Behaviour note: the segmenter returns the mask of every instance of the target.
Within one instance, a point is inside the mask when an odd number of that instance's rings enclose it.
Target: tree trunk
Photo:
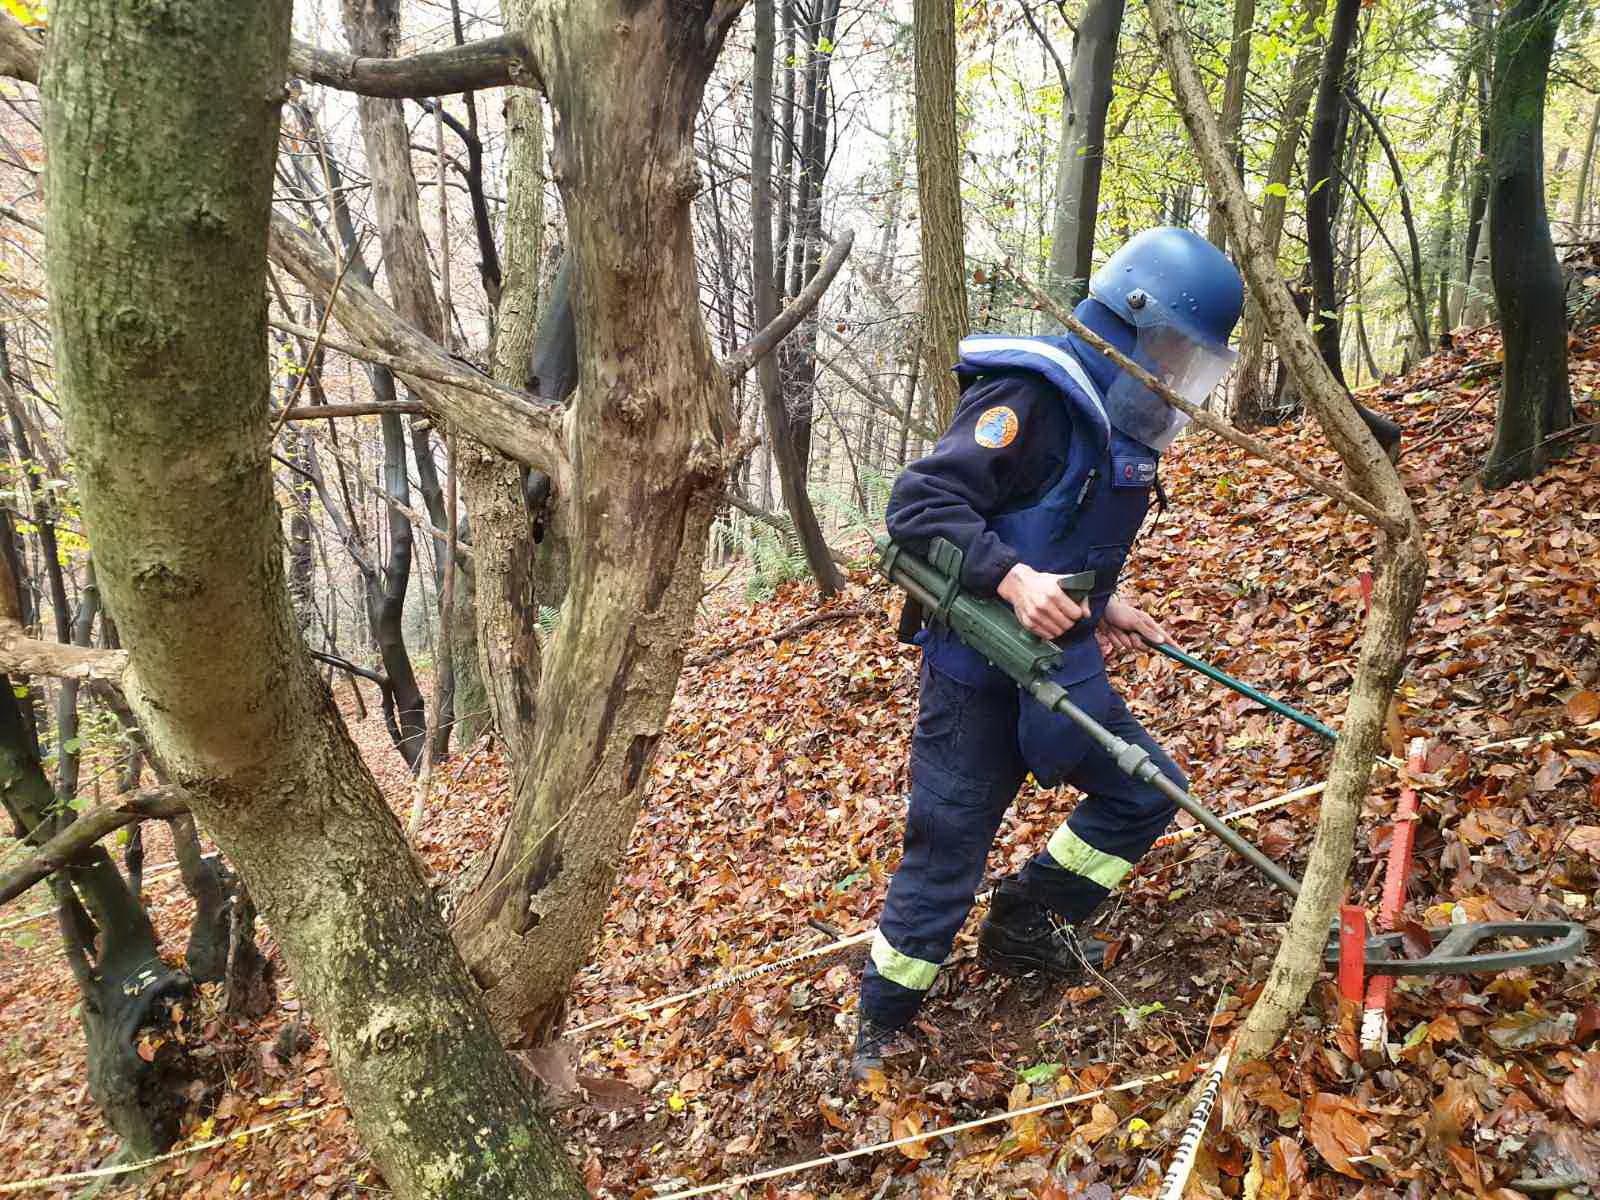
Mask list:
[[[830,158],[829,139],[831,93],[830,73],[841,0],[819,0],[819,17],[810,32],[806,66],[795,220],[796,243],[787,295],[796,297],[817,273],[822,251],[822,191]],[[817,318],[814,311],[802,322],[801,328],[784,343],[781,353],[784,398],[783,411],[798,474],[797,481],[802,492],[810,466],[815,400]],[[786,503],[793,488],[784,486]]]
[[[1240,138],[1250,59],[1251,33],[1255,18],[1256,0],[1234,0],[1233,25],[1225,78],[1223,100],[1219,119],[1221,132],[1236,170],[1242,175],[1243,165]],[[1220,249],[1226,249],[1226,224],[1214,193],[1211,197],[1207,239]]]
[[[443,318],[434,290],[426,243],[422,235],[419,195],[411,159],[410,136],[401,101],[365,96],[357,100],[385,272],[396,311],[430,339],[444,343]],[[420,765],[426,728],[425,702],[406,651],[401,625],[411,565],[412,534],[409,519],[389,509],[391,550],[380,592],[374,594],[369,582],[369,605],[378,600],[373,627],[395,695],[403,738],[402,753],[414,771]],[[392,58],[400,39],[399,0],[343,0],[344,20],[349,47],[358,57]],[[409,504],[404,436],[399,415],[384,415],[385,487],[390,497]],[[440,528],[443,508],[426,432],[412,425],[414,448],[430,518]],[[447,750],[450,724],[440,712],[435,716]]]
[[[1316,27],[1325,9],[1327,0],[1307,0],[1298,36],[1306,41],[1295,57],[1288,93],[1268,167],[1261,208],[1260,222],[1263,251],[1277,261],[1292,175],[1323,53],[1316,39]],[[1276,389],[1269,385],[1264,362],[1264,324],[1260,308],[1248,294],[1239,362],[1235,371],[1232,401],[1233,423],[1248,429],[1265,423]]]
[[[1458,169],[1461,155],[1462,127],[1466,103],[1470,64],[1470,59],[1463,66],[1459,79],[1459,94],[1452,121],[1445,173],[1444,191],[1441,200],[1441,209],[1436,221],[1430,255],[1432,269],[1435,273],[1441,343],[1452,328],[1450,308],[1450,250],[1454,234],[1453,227],[1456,199],[1459,188]]]
[[[1472,187],[1469,199],[1459,298],[1455,306],[1457,322],[1473,325],[1484,318],[1486,307],[1480,292],[1474,292],[1475,282],[1480,273],[1480,240],[1487,206],[1489,183],[1491,94],[1490,89],[1490,66],[1492,62],[1495,15],[1488,0],[1469,0],[1468,11],[1476,45],[1467,51],[1475,60],[1474,71],[1476,82],[1479,147],[1472,169]]]
[[[1349,84],[1349,52],[1354,41],[1362,0],[1337,0],[1321,71],[1308,146],[1307,173],[1307,242],[1313,289],[1312,327],[1317,345],[1334,378],[1343,385],[1339,307],[1335,278],[1334,223],[1337,196],[1341,185],[1338,170],[1343,151],[1344,93]]]
[[[1410,254],[1410,273],[1406,274],[1404,262],[1399,263],[1407,298],[1407,310],[1412,322],[1416,357],[1420,358],[1429,352],[1428,302],[1420,240],[1407,186],[1399,157],[1372,109],[1365,105],[1353,89],[1347,95],[1347,101],[1367,122],[1389,165],[1400,200],[1402,222],[1407,235]]]
[[[1333,756],[1305,878],[1283,941],[1261,994],[1243,1026],[1235,1051],[1240,1062],[1267,1054],[1300,1008],[1321,970],[1330,917],[1344,890],[1357,826],[1390,699],[1404,663],[1407,636],[1426,578],[1425,533],[1397,474],[1305,328],[1273,259],[1265,253],[1239,180],[1226,153],[1197,70],[1180,29],[1173,0],[1150,0],[1149,12],[1183,116],[1207,176],[1219,186],[1232,243],[1244,248],[1240,263],[1271,334],[1294,373],[1309,407],[1343,460],[1352,488],[1383,514],[1377,560],[1383,564],[1364,631],[1344,721]]]
[[[1112,95],[1116,54],[1124,11],[1124,0],[1089,0],[1075,32],[1067,95],[1063,97],[1062,126],[1056,173],[1051,247],[1046,286],[1059,302],[1068,308],[1084,297],[1091,271],[1104,153],[1105,126]],[[945,362],[938,369],[945,373],[951,364]]]
[[[469,960],[502,1029],[530,1042],[554,1033],[573,973],[587,957],[636,816],[701,592],[700,564],[726,472],[723,448],[731,425],[727,382],[712,357],[698,302],[690,204],[698,185],[693,136],[704,85],[735,9],[706,0],[601,0],[557,13],[543,5],[526,12],[524,28],[541,64],[548,97],[559,115],[551,163],[562,192],[576,268],[579,387],[566,418],[573,479],[557,516],[569,524],[573,550],[570,587],[543,661],[535,712],[560,716],[539,722],[519,769],[528,774],[483,878],[455,919]]]
[[[953,417],[960,392],[952,368],[957,360],[957,344],[967,331],[963,221],[960,194],[960,151],[956,120],[954,0],[913,0],[916,103],[916,148],[920,220],[923,315],[927,380],[933,396],[938,428],[946,428]]]
[[[291,16],[285,1],[153,11],[125,0],[71,0],[54,7],[42,105],[49,171],[47,271],[62,404],[101,584],[129,651],[128,696],[155,756],[190,793],[196,813],[243,876],[283,951],[301,997],[323,1033],[357,1126],[387,1184],[402,1198],[581,1195],[581,1184],[523,1089],[454,950],[416,859],[345,730],[301,642],[287,593],[268,453],[265,262],[279,118]]]
[[[1577,180],[1571,216],[1572,236],[1578,240],[1588,236],[1588,223],[1586,219],[1586,210],[1589,194],[1589,183],[1593,170],[1597,137],[1600,132],[1600,97],[1597,97],[1589,121],[1585,145]]]
[[[544,515],[529,513],[519,467],[480,445],[464,442],[457,448],[463,498],[473,529],[479,654],[487,704],[504,744],[511,775],[513,812],[536,805],[534,763],[541,670],[536,523]],[[512,386],[528,386],[544,398],[562,392],[568,359],[565,347],[543,360],[560,362],[556,368],[534,364],[543,250],[545,129],[539,96],[524,88],[511,88],[505,92],[507,201],[502,251],[503,286],[492,354],[492,373],[497,381]],[[502,0],[505,28],[523,28],[530,0]]]
[[[771,162],[773,139],[773,62],[776,46],[774,0],[756,0],[752,109],[754,129],[751,156],[752,280],[755,328],[762,329],[777,316],[779,307],[775,289],[772,226]],[[768,353],[756,365],[768,435],[768,447],[777,466],[784,502],[812,573],[824,598],[832,596],[843,587],[843,577],[830,555],[806,487],[805,464],[783,397],[777,356]],[[816,323],[809,323],[811,346],[800,351],[814,362]]]
[[[1502,15],[1496,38],[1490,126],[1489,224],[1492,277],[1504,338],[1505,359],[1494,442],[1482,475],[1486,487],[1497,487],[1536,475],[1562,452],[1561,439],[1550,441],[1573,422],[1567,358],[1567,329],[1563,281],[1551,238],[1545,199],[1542,132],[1549,67],[1557,30],[1566,8],[1565,0],[1516,0]]]
[[[425,700],[410,660],[403,629],[405,604],[412,567],[413,531],[410,518],[391,506],[385,506],[388,525],[388,554],[379,571],[366,578],[366,594],[369,622],[394,698],[399,734],[397,745],[408,765],[415,771],[420,764],[426,732]],[[384,490],[387,497],[408,505],[410,497],[406,465],[406,444],[400,416],[390,413],[380,417],[384,446]]]

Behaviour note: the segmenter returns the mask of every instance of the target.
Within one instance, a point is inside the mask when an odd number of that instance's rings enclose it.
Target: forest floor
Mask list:
[[[731,581],[709,596],[599,946],[575,985],[568,1028],[623,1018],[569,1038],[531,1067],[558,1090],[555,1113],[596,1195],[649,1197],[1203,1064],[1226,1039],[1263,979],[1288,909],[1283,898],[1205,838],[1152,852],[1096,924],[1111,961],[1104,975],[1067,990],[988,976],[973,958],[980,903],[918,1024],[916,1060],[894,1066],[874,1093],[848,1097],[840,1084],[854,1028],[861,945],[638,1015],[635,1007],[831,941],[812,920],[848,935],[871,927],[899,852],[917,655],[894,641],[895,596],[863,570],[808,628],[773,638],[819,611],[812,588],[797,582],[752,605]],[[1437,926],[1458,906],[1470,919],[1571,918],[1600,928],[1600,444],[1584,444],[1535,482],[1484,495],[1473,476],[1489,445],[1498,377],[1498,339],[1480,331],[1369,401],[1408,427],[1403,475],[1430,531],[1430,576],[1387,741],[1395,756],[1418,736],[1429,746],[1407,918]],[[1512,1177],[1600,1177],[1600,975],[1593,953],[1565,965],[1399,985],[1387,1061],[1364,1068],[1326,977],[1278,1054],[1229,1080],[1188,1194],[1278,1200],[1297,1195],[1513,1198]],[[1162,468],[1171,506],[1140,542],[1126,576],[1180,645],[1337,726],[1354,663],[1371,529],[1200,434],[1184,439]],[[320,1040],[285,1056],[284,1026],[299,1019],[292,984],[282,978],[279,1010],[260,1023],[231,1024],[202,1007],[209,1044],[227,1065],[228,1086],[184,1141],[230,1140],[107,1187],[104,1195],[314,1197],[369,1195],[382,1186],[357,1144]],[[1169,1153],[1151,1127],[1184,1085],[1174,1078],[756,1184],[768,1196],[1150,1196]],[[47,918],[27,922],[24,904],[0,920],[0,1183],[97,1166],[115,1147],[87,1093],[71,983]],[[1131,707],[1187,770],[1196,796],[1227,812],[1322,780],[1330,752],[1316,736],[1151,654],[1113,664]],[[462,749],[439,772],[418,852],[442,882],[491,842],[507,803],[503,762],[488,742]],[[1029,788],[1006,817],[989,865],[995,877],[1020,866],[1071,808],[1073,797]],[[1381,767],[1369,800],[1352,878],[1352,898],[1374,909],[1400,780]],[[1315,796],[1239,822],[1256,842],[1300,871],[1316,821]],[[374,708],[359,721],[341,684],[340,703],[397,812],[410,808],[411,784]],[[145,891],[169,946],[182,946],[190,906],[173,872],[150,874]],[[1599,420],[1600,329],[1573,343],[1580,421]],[[1324,472],[1338,469],[1318,433],[1302,424],[1265,435]],[[149,863],[171,858],[152,836]]]

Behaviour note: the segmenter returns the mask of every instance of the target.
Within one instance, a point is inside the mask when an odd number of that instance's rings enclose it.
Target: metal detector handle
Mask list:
[[[1072,600],[1081,605],[1086,604],[1094,589],[1097,579],[1097,571],[1089,570],[1069,575],[1061,576],[1058,581],[1060,587]]]

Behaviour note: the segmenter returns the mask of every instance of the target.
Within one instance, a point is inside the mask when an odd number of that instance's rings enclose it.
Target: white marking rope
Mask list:
[[[749,1184],[790,1175],[907,1145],[951,1135],[1013,1119],[1099,1098],[1109,1094],[1134,1090],[1175,1079],[1180,1072],[1174,1070],[1159,1074],[955,1124],[835,1154],[825,1155],[801,1162],[728,1179],[720,1182],[658,1195],[653,1200],[681,1200],[745,1186]]]
[[[874,926],[861,932],[809,950],[764,964],[734,972],[720,979],[684,992],[668,996],[628,1010],[575,1027],[566,1031],[569,1036],[608,1027],[626,1020],[644,1017],[653,1011],[745,982],[774,972],[790,964],[822,956],[831,952],[859,944],[870,939],[877,930]]]
[[[1179,1144],[1178,1150],[1164,1178],[1158,1200],[1181,1200],[1194,1165],[1205,1130],[1219,1094],[1232,1052],[1231,1040],[1213,1061],[1203,1085],[1200,1097]]]
[[[231,1141],[240,1140],[287,1125],[303,1122],[336,1106],[325,1104],[274,1121],[217,1137],[133,1163],[24,1180],[0,1183],[0,1194],[14,1193],[88,1181],[133,1173],[158,1164],[217,1147]]]

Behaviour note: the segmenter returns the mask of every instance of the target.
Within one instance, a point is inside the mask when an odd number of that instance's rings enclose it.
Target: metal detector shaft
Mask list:
[[[1143,748],[1118,737],[1072,702],[1065,688],[1048,678],[1060,658],[1060,647],[1027,631],[1006,603],[972,595],[960,588],[960,554],[954,547],[937,539],[930,551],[931,563],[882,536],[878,539],[880,572],[922,604],[927,620],[949,629],[1044,706],[1071,719],[1113,758],[1120,771],[1154,786],[1290,896],[1297,896],[1301,885],[1279,865],[1165,776]]]
[[[1248,684],[1227,674],[1216,667],[1169,644],[1143,638],[1153,649],[1285,717],[1331,741],[1338,737],[1335,731],[1313,717],[1261,692]]]
[[[1144,749],[1115,735],[1072,702],[1063,686],[1048,681],[1032,680],[1021,685],[1037,700],[1051,710],[1067,716],[1108,753],[1124,773],[1155,787],[1269,879],[1273,884],[1292,897],[1298,896],[1301,884],[1273,860],[1167,777]]]

